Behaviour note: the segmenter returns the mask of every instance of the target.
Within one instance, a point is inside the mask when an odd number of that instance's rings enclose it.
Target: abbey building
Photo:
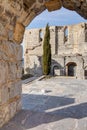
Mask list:
[[[86,79],[87,77],[87,23],[81,23],[79,24],[67,26],[51,26],[50,29],[50,40],[52,55],[52,61],[51,70],[51,74],[55,75],[64,76],[71,76],[82,79]],[[43,43],[45,31],[45,28],[42,28],[38,29],[30,29],[25,31],[24,40],[24,46],[25,44],[24,51],[24,69],[25,73],[29,73],[33,75],[39,76],[42,75],[42,63],[43,47]]]

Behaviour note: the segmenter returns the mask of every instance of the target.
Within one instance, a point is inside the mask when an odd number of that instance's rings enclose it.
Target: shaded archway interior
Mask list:
[[[76,76],[76,68],[77,64],[73,62],[70,62],[66,65],[68,69],[68,76]]]

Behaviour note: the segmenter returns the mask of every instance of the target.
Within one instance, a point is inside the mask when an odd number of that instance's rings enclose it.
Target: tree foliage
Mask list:
[[[50,34],[49,25],[47,24],[45,31],[45,33],[43,45],[43,74],[45,75],[49,75],[51,68],[51,51],[50,38]]]

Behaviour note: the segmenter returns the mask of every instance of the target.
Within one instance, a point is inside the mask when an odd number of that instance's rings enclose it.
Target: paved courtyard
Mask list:
[[[25,83],[22,86],[23,93],[22,94],[22,109],[9,123],[2,128],[0,130],[87,130],[87,80],[82,80],[70,78],[63,78],[56,77],[52,78],[44,80],[34,80],[33,82]]]

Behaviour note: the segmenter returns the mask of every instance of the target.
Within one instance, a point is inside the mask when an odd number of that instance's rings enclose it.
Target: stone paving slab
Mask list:
[[[81,80],[69,78],[62,78],[54,77],[56,78],[52,78],[44,80],[39,80],[41,81],[35,80],[35,81],[31,83],[22,87],[23,92],[22,95],[22,104],[23,108],[8,124],[1,128],[0,129],[1,130],[87,130],[87,80]]]

